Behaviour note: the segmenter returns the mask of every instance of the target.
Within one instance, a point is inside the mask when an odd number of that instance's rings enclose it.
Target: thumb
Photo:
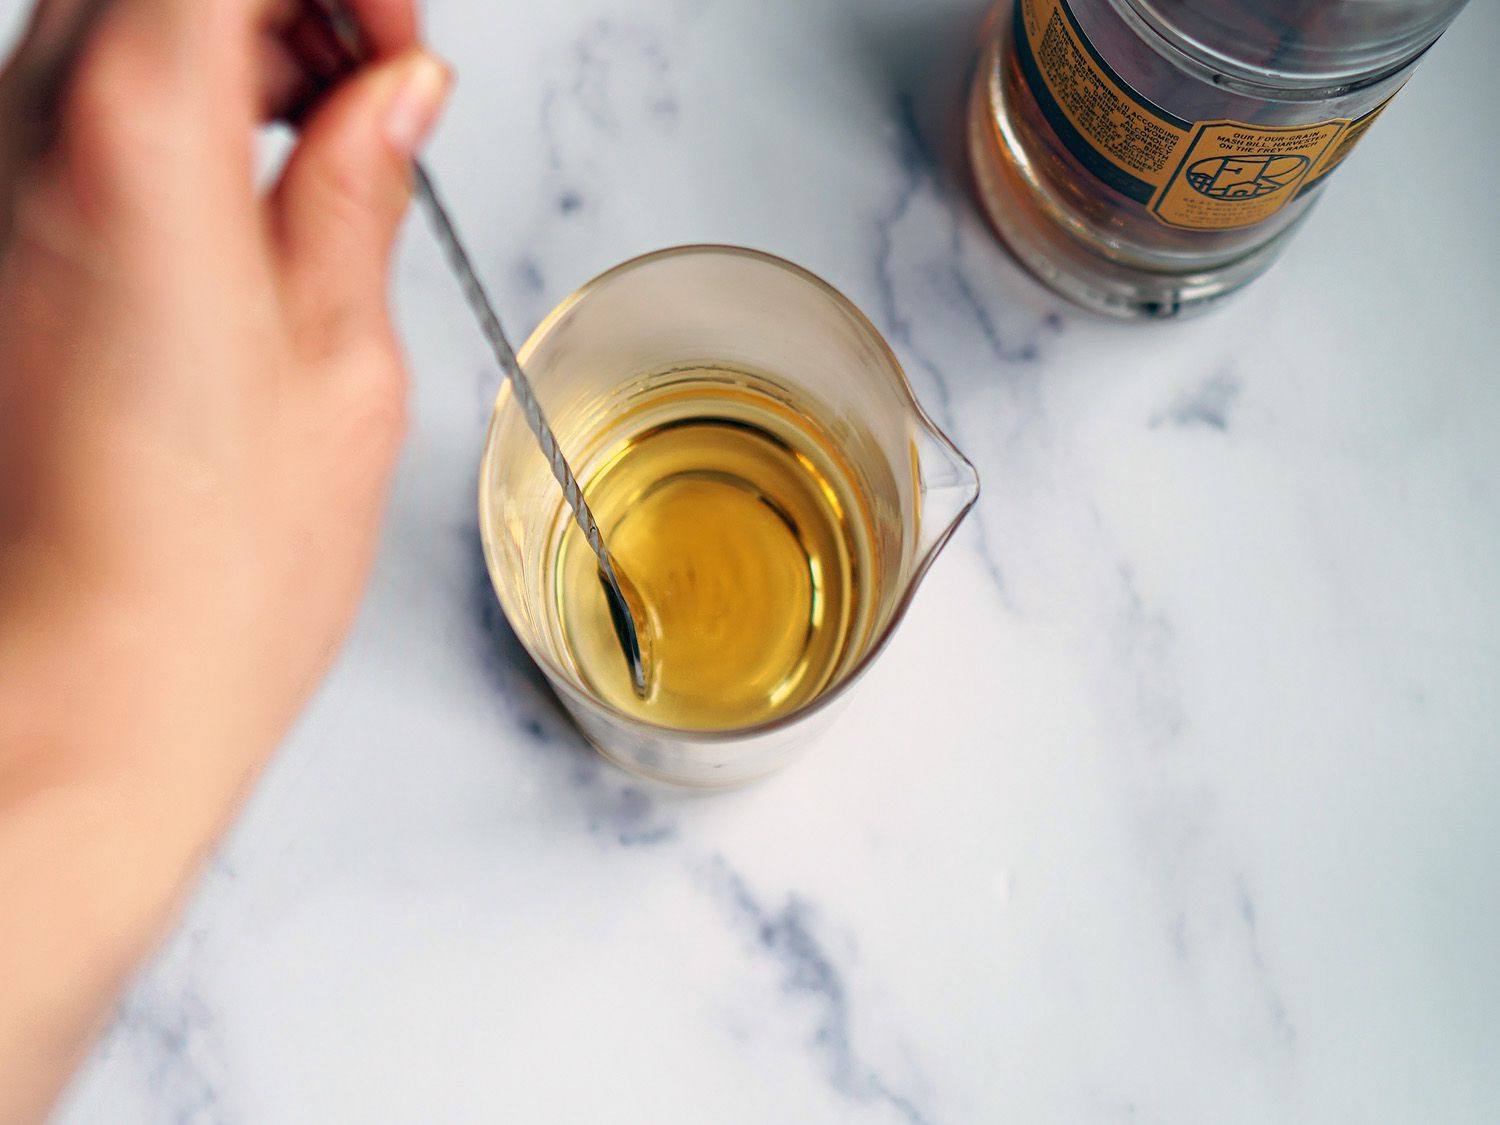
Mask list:
[[[397,229],[409,201],[412,161],[441,111],[452,79],[446,67],[432,56],[416,49],[364,68],[339,86],[304,124],[302,135],[267,203],[293,318],[316,335],[315,348],[333,351],[384,322],[389,258]]]

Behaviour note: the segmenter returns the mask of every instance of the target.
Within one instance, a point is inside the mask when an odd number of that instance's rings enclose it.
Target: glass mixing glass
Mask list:
[[[859,527],[858,549],[846,559],[851,583],[836,647],[815,684],[755,721],[706,729],[705,724],[661,722],[600,687],[585,665],[569,619],[570,598],[589,594],[589,583],[566,584],[570,536],[579,537],[508,386],[498,396],[481,465],[479,503],[483,547],[495,592],[513,629],[585,735],[607,759],[639,775],[689,786],[716,787],[747,782],[781,767],[808,743],[889,640],[934,559],[977,498],[979,480],[971,464],[922,411],[891,348],[855,306],[825,282],[785,260],[733,246],[688,246],[655,252],[613,268],[572,295],[540,325],[518,355],[574,467],[622,569],[630,573],[623,519],[642,504],[636,493],[612,520],[595,502],[599,483],[643,432],[662,433],[698,417],[673,417],[726,399],[749,418],[776,417],[817,440],[806,456],[834,466],[845,492],[828,500]],[[731,443],[744,428],[737,423],[722,432]],[[751,581],[742,596],[761,588]]]

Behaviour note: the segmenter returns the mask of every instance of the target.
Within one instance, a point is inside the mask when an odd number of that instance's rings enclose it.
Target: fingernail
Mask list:
[[[427,54],[420,54],[411,63],[387,109],[384,130],[390,143],[405,156],[415,156],[434,127],[443,107],[451,81],[450,71],[442,62]]]

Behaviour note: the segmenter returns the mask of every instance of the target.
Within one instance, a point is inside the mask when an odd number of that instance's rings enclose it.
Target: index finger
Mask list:
[[[91,0],[97,6],[145,17],[141,29],[167,53],[161,60],[168,70],[180,69],[185,58],[181,51],[171,53],[171,40],[185,41],[193,45],[186,57],[212,55],[224,64],[221,72],[239,86],[252,68],[255,38],[268,32],[272,34],[305,20],[326,18],[330,9],[348,17],[359,30],[363,42],[372,56],[382,58],[401,54],[418,45],[419,25],[415,0],[158,0]]]
[[[418,44],[420,37],[420,24],[415,0],[344,0],[345,5],[363,30],[370,47],[377,56],[391,56],[403,53]]]
[[[406,54],[418,45],[419,29],[414,0],[277,0],[265,45],[263,75],[266,80],[264,107],[266,119],[279,118],[296,123],[335,86],[364,64]]]

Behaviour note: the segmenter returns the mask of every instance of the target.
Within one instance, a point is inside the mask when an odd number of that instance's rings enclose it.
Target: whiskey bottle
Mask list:
[[[1059,291],[1086,306],[1127,317],[1172,317],[1203,308],[1266,270],[1340,166],[1466,0],[1016,0],[996,13],[971,93],[969,144],[979,195],[996,229],[1023,264]]]

